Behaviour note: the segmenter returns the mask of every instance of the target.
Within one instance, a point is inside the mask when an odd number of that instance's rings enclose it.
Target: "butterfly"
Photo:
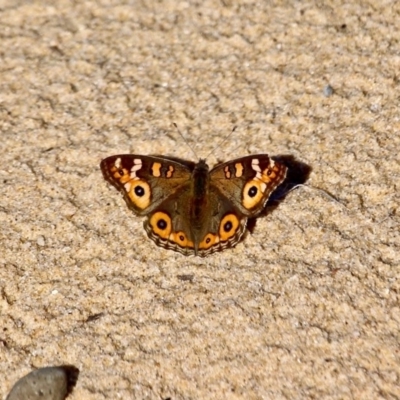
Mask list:
[[[238,243],[245,232],[248,219],[257,216],[264,208],[270,196],[285,179],[287,172],[286,166],[264,154],[251,155],[216,165],[211,171],[204,158],[194,162],[172,157],[123,154],[108,157],[102,160],[100,166],[104,179],[121,192],[129,208],[138,216],[145,216],[144,227],[147,234],[158,246],[180,252],[185,255],[195,255],[204,257],[212,253],[232,247]]]

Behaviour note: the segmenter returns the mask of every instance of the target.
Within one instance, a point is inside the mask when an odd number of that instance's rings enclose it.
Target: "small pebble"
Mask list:
[[[334,91],[333,87],[332,86],[328,84],[329,85],[326,85],[323,89],[323,93],[325,97],[329,97],[333,95]]]
[[[78,379],[79,371],[76,367],[70,365],[40,368],[24,376],[23,378],[19,379],[13,387],[6,400],[63,400],[70,394]]]

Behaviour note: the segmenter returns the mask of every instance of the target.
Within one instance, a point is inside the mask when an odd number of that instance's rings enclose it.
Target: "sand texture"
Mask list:
[[[400,399],[400,311],[399,252],[400,114],[399,110],[400,36],[400,2],[236,1],[26,1],[4,0],[0,8],[0,227],[0,399],[4,399],[16,381],[35,368],[58,365],[74,365],[81,371],[70,400],[134,399],[179,400],[224,399]],[[250,154],[290,155],[312,169],[305,185],[290,192],[271,213],[258,219],[253,230],[234,248],[204,258],[189,257],[157,247],[144,233],[143,219],[132,214],[117,191],[105,183],[98,165],[103,158],[118,153],[160,154],[196,160],[187,143],[211,164]],[[215,147],[236,125],[236,129],[222,146]],[[184,142],[171,123],[177,123],[188,143]]]

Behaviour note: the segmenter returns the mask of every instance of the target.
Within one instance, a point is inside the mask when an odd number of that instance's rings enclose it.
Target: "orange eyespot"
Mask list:
[[[243,190],[242,194],[243,198],[242,201],[242,205],[247,209],[251,209],[259,203],[263,196],[263,192],[265,191],[266,184],[261,181],[252,179],[254,180],[247,182]]]
[[[169,239],[177,244],[182,247],[189,247],[193,248],[194,246],[192,241],[188,240],[188,239],[185,233],[181,231],[177,232],[172,232]]]
[[[210,248],[210,247],[219,242],[219,238],[218,236],[211,233],[208,233],[200,243],[199,245],[199,249],[206,250]]]
[[[111,172],[114,178],[118,180],[123,184],[131,180],[131,178],[129,174],[127,169],[123,168],[112,167],[111,170]]]
[[[163,212],[155,212],[151,217],[149,221],[149,223],[154,233],[155,234],[161,238],[166,240],[169,238],[171,231],[172,228],[171,219],[169,215]]]
[[[236,232],[239,225],[239,219],[233,214],[227,214],[222,220],[220,224],[219,231],[219,236],[221,240],[222,241],[226,241],[228,240],[235,235]]]
[[[145,181],[141,180],[132,180],[124,184],[125,188],[128,193],[130,199],[134,204],[137,208],[143,209],[147,208],[150,204],[151,198],[151,190],[149,185]]]
[[[272,168],[269,167],[262,171],[261,178],[261,179],[263,182],[268,184],[269,183],[276,178],[276,171],[278,171],[279,170],[275,164]]]

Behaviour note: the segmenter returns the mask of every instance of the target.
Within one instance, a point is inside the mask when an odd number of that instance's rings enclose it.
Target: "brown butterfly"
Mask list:
[[[185,255],[197,255],[203,257],[236,245],[244,234],[248,219],[257,216],[263,209],[271,194],[286,179],[287,167],[265,154],[251,155],[216,165],[211,171],[203,159],[197,163],[171,157],[124,154],[106,157],[100,165],[104,178],[123,193],[127,205],[137,215],[147,217],[144,223],[144,227],[149,237],[159,246],[177,251]]]

